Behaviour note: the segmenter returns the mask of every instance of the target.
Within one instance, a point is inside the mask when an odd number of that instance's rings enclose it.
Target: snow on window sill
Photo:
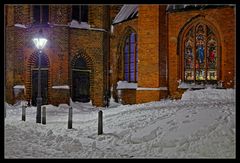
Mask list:
[[[69,89],[69,86],[67,85],[61,85],[57,86],[52,86],[53,89]]]
[[[137,89],[137,83],[130,83],[126,81],[118,81],[117,84],[117,89]]]
[[[77,21],[76,20],[72,20],[69,24],[70,29],[71,28],[86,29],[95,31],[99,31],[108,32],[104,29],[100,28],[94,28],[90,27],[90,25],[86,22],[80,22],[80,23]]]
[[[189,83],[184,82],[180,81],[178,82],[180,83],[178,87],[178,88],[183,89],[197,89],[212,88],[223,88],[222,85],[223,84],[203,84]]]
[[[73,20],[69,23],[69,27],[74,28],[88,29],[90,29],[90,26],[87,22],[83,22],[79,23],[78,21],[74,20]]]
[[[25,89],[25,86],[23,85],[16,85],[12,88],[17,89]]]
[[[14,24],[15,27],[24,28],[26,29],[27,28],[26,25],[22,24]]]

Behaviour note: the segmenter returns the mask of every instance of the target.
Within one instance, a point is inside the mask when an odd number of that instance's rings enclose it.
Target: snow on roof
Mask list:
[[[185,10],[198,9],[196,10],[214,7],[227,6],[234,6],[234,4],[171,4],[167,5],[166,11],[183,11]]]
[[[116,16],[114,20],[113,19],[113,24],[116,24],[121,22],[125,20],[133,18],[134,16],[138,14],[138,5],[123,5],[123,6],[119,12]]]

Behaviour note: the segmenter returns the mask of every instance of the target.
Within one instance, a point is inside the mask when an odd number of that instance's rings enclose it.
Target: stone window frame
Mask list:
[[[133,29],[129,28],[125,34],[123,41],[122,52],[123,70],[123,79],[128,82],[131,83],[137,83],[138,79],[138,51],[137,46],[138,48],[137,44],[138,46],[137,37],[137,31],[136,33]],[[131,64],[128,64],[128,79],[126,79],[125,74],[126,73],[125,66],[125,50],[127,38],[128,40],[129,38],[128,42],[130,42],[131,33],[132,35],[133,33],[135,37],[134,46],[134,54],[133,52],[134,58],[134,64],[133,62],[134,66],[133,65],[134,69],[134,80],[131,80],[130,70]],[[130,48],[131,44],[129,44],[128,47],[129,51],[128,49],[128,63],[129,63],[131,59],[130,60],[131,55]]]
[[[31,5],[31,12],[32,24],[45,24],[49,23],[50,19],[50,6],[48,5],[42,4],[44,5],[38,5],[35,4]],[[37,21],[39,20],[35,21],[34,14],[34,8],[35,6],[39,6],[40,7],[40,11],[38,12],[40,12],[39,21]],[[43,12],[43,7],[47,7],[47,14],[46,16]],[[43,16],[47,18],[47,21],[45,22],[43,22]]]
[[[180,79],[186,83],[205,84],[217,84],[220,80],[221,82],[221,71],[222,49],[220,36],[218,30],[217,30],[215,25],[207,21],[204,17],[205,16],[199,16],[198,18],[194,18],[192,19],[184,25],[180,32],[178,40],[178,47],[179,45],[178,52],[179,50],[178,54],[180,54],[178,64],[179,71],[178,72],[179,79]],[[205,65],[205,80],[196,80],[196,70],[195,65],[196,59],[194,61],[194,80],[185,80],[184,61],[185,63],[184,56],[185,47],[184,45],[184,41],[186,37],[186,35],[190,30],[192,27],[196,27],[199,24],[203,24],[206,26],[210,27],[213,32],[214,32],[216,40],[217,40],[217,56],[218,56],[216,69],[217,73],[217,79],[215,80],[208,80],[207,78],[206,71],[207,69]],[[196,58],[196,41],[194,41],[194,46],[193,51],[195,52],[194,57]],[[206,60],[206,56],[207,52],[205,47],[204,51],[205,55],[205,62]],[[207,40],[205,43],[205,44],[207,48]],[[196,37],[195,35],[194,33],[194,37]]]
[[[89,21],[89,15],[88,17],[89,10],[89,6],[87,5],[72,5],[71,8],[71,20],[75,20],[79,22],[79,23],[84,22],[88,23]],[[78,7],[78,9],[79,15],[76,17],[79,17],[75,19],[73,13],[73,9],[74,11],[73,7]],[[87,13],[85,14],[85,18],[82,13],[82,12],[84,9]],[[86,18],[86,22],[85,20]],[[84,8],[85,7],[87,8]]]

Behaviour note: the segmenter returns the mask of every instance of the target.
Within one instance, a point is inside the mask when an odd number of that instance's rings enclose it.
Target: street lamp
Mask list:
[[[42,30],[39,31],[39,36],[36,38],[34,38],[32,39],[35,45],[38,50],[38,59],[39,57],[38,64],[38,87],[37,104],[37,108],[36,123],[41,123],[41,107],[42,103],[41,90],[41,69],[40,71],[41,63],[41,56],[42,50],[46,44],[47,43],[47,39],[42,37]]]

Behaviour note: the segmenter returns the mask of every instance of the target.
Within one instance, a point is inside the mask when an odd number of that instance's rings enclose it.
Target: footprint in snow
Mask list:
[[[186,123],[190,123],[192,121],[188,120],[185,120],[181,122],[185,124]]]

